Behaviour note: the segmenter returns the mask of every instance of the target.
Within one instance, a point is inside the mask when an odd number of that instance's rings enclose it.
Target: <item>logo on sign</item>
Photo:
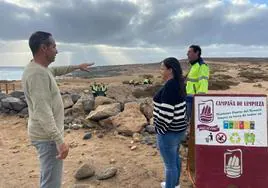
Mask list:
[[[227,177],[232,178],[239,178],[243,173],[243,167],[242,154],[242,150],[240,149],[235,149],[233,150],[227,150],[224,154],[224,173],[225,173]]]
[[[218,126],[219,125],[211,126],[204,124],[198,124],[197,127],[199,130],[200,131],[207,130],[205,131],[218,132],[220,130]]]
[[[203,102],[198,105],[198,111],[199,121],[203,123],[211,123],[214,119],[214,104],[212,100],[207,100],[209,101],[201,101]]]

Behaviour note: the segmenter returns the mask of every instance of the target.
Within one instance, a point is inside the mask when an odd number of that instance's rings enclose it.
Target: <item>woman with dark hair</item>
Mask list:
[[[184,81],[181,67],[178,60],[174,57],[170,57],[165,59],[161,64],[161,74],[165,83],[165,84],[156,94],[153,99],[154,103],[154,123],[157,134],[157,140],[159,149],[165,165],[165,171],[166,181],[161,183],[161,188],[179,188],[179,181],[180,177],[181,165],[180,158],[178,153],[181,141],[185,134],[187,127],[186,108],[186,104],[185,100],[186,94],[184,85]]]

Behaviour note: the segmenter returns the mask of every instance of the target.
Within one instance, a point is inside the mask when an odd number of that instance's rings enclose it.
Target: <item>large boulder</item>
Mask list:
[[[6,94],[0,92],[0,101],[5,98],[8,97]]]
[[[95,110],[98,106],[102,105],[116,103],[116,100],[106,97],[102,96],[97,96],[95,99]]]
[[[71,112],[68,111],[68,113],[72,113],[72,116],[76,118],[77,117],[81,117],[85,116],[85,114],[90,112],[90,111],[94,109],[94,96],[92,95],[85,94],[87,95],[82,95],[72,108]]]
[[[143,114],[144,114],[147,119],[148,123],[153,116],[153,100],[151,98],[147,98],[143,100],[140,105],[140,109]]]
[[[156,84],[146,87],[138,87],[133,91],[132,95],[137,98],[153,97],[162,86],[161,84]]]
[[[84,108],[81,97],[74,105],[70,110],[68,109],[65,110],[65,115],[71,115],[75,118],[78,117],[85,116],[85,112]]]
[[[20,112],[19,111],[20,115],[28,115],[29,111],[28,113],[28,107],[23,108]]]
[[[124,104],[128,102],[135,101],[136,99],[132,94],[132,89],[128,86],[120,86],[113,84],[109,85],[109,88],[107,92],[107,97],[114,99],[118,102],[119,102],[123,104]]]
[[[64,103],[64,109],[72,107],[74,105],[71,95],[65,94],[66,95],[62,95],[63,105]]]
[[[109,118],[99,121],[99,123],[100,127],[101,127],[107,130],[110,130],[114,128],[113,123],[111,118]]]
[[[147,124],[147,120],[146,118],[140,110],[140,104],[139,104],[135,102],[130,102],[132,103],[126,103],[124,109],[124,111],[113,117],[111,117],[113,124],[114,127],[118,127],[116,128],[118,132],[128,136],[132,136],[133,134],[134,133],[141,132],[146,125]]]
[[[85,112],[88,113],[92,110],[94,109],[95,101],[95,99],[93,95],[92,94],[89,94],[81,96],[82,102],[84,109]]]
[[[18,112],[20,111],[27,106],[26,103],[19,99],[14,97],[9,97],[5,98],[1,100],[2,104],[2,108],[5,108],[10,110],[14,110]]]
[[[72,100],[74,104],[81,98],[81,95],[74,93],[72,93],[71,96]]]
[[[14,92],[10,93],[10,96],[17,98],[20,98],[24,96],[24,92],[22,91],[12,91]]]
[[[113,104],[101,105],[96,108],[97,109],[91,112],[90,113],[87,117],[86,119],[93,120],[93,121],[97,121],[105,119],[110,117],[113,116],[117,115],[121,111],[121,107],[120,103],[115,103]]]

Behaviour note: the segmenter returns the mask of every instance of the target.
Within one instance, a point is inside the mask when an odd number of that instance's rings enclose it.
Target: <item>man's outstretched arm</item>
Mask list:
[[[94,63],[82,63],[84,64],[77,65],[63,66],[57,67],[53,67],[49,68],[53,75],[55,76],[59,76],[64,75],[79,69],[83,71],[87,71],[88,72],[90,68],[90,67],[94,65]]]

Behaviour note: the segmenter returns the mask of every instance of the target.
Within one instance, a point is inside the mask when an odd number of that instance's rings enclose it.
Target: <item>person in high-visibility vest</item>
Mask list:
[[[202,50],[201,50],[200,46],[196,45],[191,45],[188,50],[187,54],[189,62],[191,65],[190,71],[188,73],[186,79],[186,91],[187,95],[186,99],[187,107],[187,115],[189,121],[191,117],[193,99],[193,95],[198,94],[205,94],[209,91],[208,90],[209,68],[207,64],[205,63],[201,57]]]
[[[106,96],[107,92],[106,94],[107,90],[107,86],[105,84],[101,83],[99,87],[99,96]]]
[[[144,85],[149,84],[149,79],[144,79],[143,83]]]
[[[103,93],[104,96],[108,95],[107,94],[107,86],[106,85],[102,83],[102,85],[101,89]]]
[[[93,85],[91,85],[91,87],[92,93],[95,98],[97,96],[97,92],[98,90],[96,82],[95,81]]]

